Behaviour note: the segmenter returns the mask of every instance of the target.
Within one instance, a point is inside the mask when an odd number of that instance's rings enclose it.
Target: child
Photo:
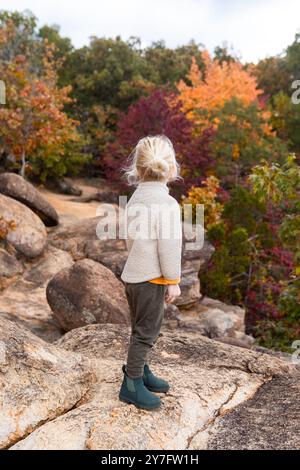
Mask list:
[[[181,294],[179,286],[181,271],[181,250],[182,244],[180,207],[175,199],[169,195],[167,183],[178,178],[179,167],[176,161],[174,149],[170,140],[165,135],[142,137],[131,154],[131,163],[126,175],[129,183],[139,184],[126,206],[127,236],[128,258],[121,276],[124,282],[126,295],[130,309],[132,330],[126,365],[123,366],[124,377],[119,396],[120,400],[133,404],[140,408],[151,410],[160,407],[161,399],[151,392],[167,392],[170,386],[165,380],[158,378],[152,373],[147,362],[148,351],[153,347],[159,334],[163,318],[165,300],[169,303]],[[136,215],[139,221],[136,226]],[[130,214],[135,216],[132,221]]]

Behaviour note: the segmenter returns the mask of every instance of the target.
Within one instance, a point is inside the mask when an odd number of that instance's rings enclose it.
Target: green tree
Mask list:
[[[60,34],[60,27],[57,25],[48,26],[50,25],[45,25],[40,28],[37,35],[45,41],[46,40],[51,44],[55,44],[55,51],[54,55],[55,59],[59,59],[66,58],[74,49],[71,40],[67,37],[62,37]]]
[[[274,96],[273,100],[272,121],[273,125],[277,132],[278,136],[282,139],[287,142],[289,149],[293,152],[300,153],[300,134],[299,130],[300,124],[300,105],[292,103],[291,97],[283,92],[279,92],[278,94]]]
[[[276,56],[274,57],[270,57],[259,61],[257,65],[253,69],[254,75],[257,77],[258,87],[263,90],[266,95],[271,98],[280,92],[288,93],[290,92],[291,80],[290,72],[287,61],[285,56],[281,57]]]
[[[116,39],[111,39],[92,37],[90,45],[75,50],[67,56],[65,64],[65,72],[64,76],[66,81],[73,84],[73,96],[77,101],[77,107],[81,109],[87,110],[94,105],[109,105],[121,109],[126,109],[129,103],[128,96],[134,100],[143,94],[149,85],[144,72],[146,68],[145,63],[139,52],[117,35]],[[133,90],[127,91],[130,84]]]
[[[223,107],[212,110],[210,118],[212,123],[216,123],[216,134],[212,144],[212,150],[213,156],[216,162],[216,176],[219,177],[226,187],[231,187],[241,182],[246,175],[250,173],[251,167],[262,159],[270,161],[282,161],[287,151],[286,145],[271,131],[267,113],[256,103],[245,105],[235,98],[231,100],[226,102]]]
[[[200,273],[202,294],[211,295],[226,302],[242,305],[247,289],[250,273],[252,251],[252,247],[247,230],[239,225],[232,227],[224,220],[223,221],[211,227],[208,231],[208,238],[215,247],[215,251],[208,265]]]
[[[220,63],[225,62],[229,63],[232,62],[239,61],[239,59],[231,46],[231,49],[225,41],[221,46],[219,46],[215,47],[214,52],[214,60],[216,60]]]
[[[164,41],[160,41],[152,42],[151,46],[146,48],[144,52],[141,51],[147,65],[147,70],[146,75],[149,80],[158,85],[168,84],[169,89],[175,91],[177,82],[185,78],[189,70],[192,58],[195,57],[196,62],[201,70],[204,70],[204,64],[202,58],[201,52],[203,49],[203,45],[192,40],[186,45],[179,46],[174,49],[167,48]]]
[[[293,80],[300,79],[300,33],[297,33],[294,40],[292,44],[288,46],[286,52],[286,56],[287,66],[290,73],[290,84]]]

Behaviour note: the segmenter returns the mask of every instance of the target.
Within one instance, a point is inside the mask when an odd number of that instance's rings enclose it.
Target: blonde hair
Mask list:
[[[173,181],[179,177],[179,166],[177,162],[173,145],[169,138],[164,135],[157,135],[153,136],[149,135],[139,140],[137,144],[129,155],[129,166],[124,169],[125,176],[129,184],[136,184],[142,181]]]

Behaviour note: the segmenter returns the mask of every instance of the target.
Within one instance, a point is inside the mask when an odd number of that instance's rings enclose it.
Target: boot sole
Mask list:
[[[161,404],[159,403],[158,405],[152,406],[144,406],[138,405],[135,401],[123,396],[119,395],[119,397],[120,401],[124,402],[128,404],[132,404],[136,406],[136,407],[140,409],[151,410],[159,408]]]
[[[170,387],[167,389],[161,390],[163,389],[158,389],[145,385],[148,390],[155,393],[167,393],[169,391]]]

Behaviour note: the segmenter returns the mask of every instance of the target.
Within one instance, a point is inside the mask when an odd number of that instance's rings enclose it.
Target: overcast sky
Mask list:
[[[89,43],[89,36],[114,37],[119,34],[125,41],[131,36],[137,36],[141,38],[143,46],[150,45],[152,41],[163,39],[169,47],[185,44],[191,39],[203,44],[211,51],[226,40],[241,57],[243,61],[256,61],[267,56],[279,54],[293,41],[295,33],[300,31],[300,0],[109,0],[0,0],[0,9],[16,10],[21,11],[29,9],[38,17],[40,25],[47,24],[57,24],[61,26],[61,34],[70,37],[76,48]]]

